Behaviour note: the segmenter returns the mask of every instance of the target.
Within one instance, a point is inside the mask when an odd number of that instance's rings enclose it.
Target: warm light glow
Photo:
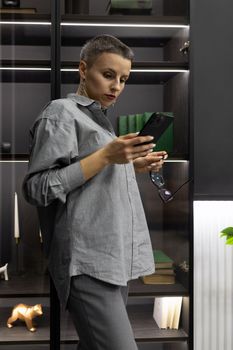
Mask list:
[[[143,23],[145,24],[137,23],[103,23],[83,22],[61,22],[61,25],[64,26],[76,26],[95,27],[123,27],[142,28],[189,28],[189,25],[175,24],[157,24]]]
[[[164,162],[169,162],[174,163],[172,162],[179,163],[187,163],[188,161],[189,160],[175,159],[166,159],[168,160],[164,160]]]
[[[131,72],[136,73],[154,73],[152,72],[158,73],[156,72],[165,73],[165,72],[172,73],[185,73],[189,72],[189,70],[181,69],[149,69],[151,68],[145,69],[140,69],[134,68],[136,69],[131,69]],[[77,72],[80,70],[77,68],[62,68],[61,71],[66,72]]]
[[[0,163],[27,163],[30,161],[26,160],[0,160]],[[6,154],[4,155],[9,155],[10,157],[10,154]]]
[[[41,68],[43,67],[0,67],[0,70],[4,70],[19,71],[51,71],[51,68],[47,67]]]
[[[19,25],[45,25],[50,26],[51,24],[51,22],[39,22],[23,21],[0,21],[1,26],[2,24]]]
[[[189,71],[185,69],[152,69],[154,68],[150,69],[151,68],[145,69],[147,68],[143,69],[139,69],[135,68],[136,69],[132,69],[131,72],[147,73],[156,72],[171,72],[171,73],[175,72],[180,73],[178,72],[184,73]]]

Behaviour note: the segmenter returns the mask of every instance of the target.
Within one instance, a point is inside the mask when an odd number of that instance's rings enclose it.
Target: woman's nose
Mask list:
[[[120,80],[116,79],[113,83],[112,86],[112,90],[119,91],[121,88]]]

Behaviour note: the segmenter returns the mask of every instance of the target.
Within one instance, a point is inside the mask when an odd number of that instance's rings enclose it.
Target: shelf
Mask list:
[[[66,15],[61,18],[61,24],[62,46],[77,46],[77,38],[80,47],[89,39],[95,35],[103,34],[103,27],[106,34],[114,35],[123,40],[128,45],[133,47],[137,46],[144,47],[161,47],[165,46],[169,39],[176,36],[178,32],[189,28],[188,21],[185,17],[173,16],[120,16],[114,15],[98,16]],[[2,45],[31,45],[35,46],[50,45],[50,32],[51,22],[50,15],[41,15],[37,14],[33,15],[19,14],[0,14],[1,41]]]
[[[15,160],[15,162],[19,161],[28,162],[29,158],[29,154],[16,154],[2,153],[4,154],[0,154],[0,162],[5,162],[9,161],[10,163],[10,161],[14,162]]]
[[[187,62],[165,61],[146,61],[142,62],[133,62],[132,67],[133,70],[138,70],[140,73],[140,70],[147,70],[149,73],[154,70],[158,70],[183,71],[187,71],[189,67]],[[3,68],[15,69],[24,68],[29,68],[50,69],[51,61],[47,60],[0,60],[1,65],[0,69]],[[61,62],[62,69],[70,69],[77,70],[79,63],[78,61],[67,61],[65,62]]]
[[[134,28],[141,27],[154,28],[158,28],[162,26],[166,28],[170,28],[175,29],[189,26],[187,17],[181,16],[154,16],[148,15],[149,16],[122,15],[109,15],[103,16],[85,15],[71,14],[61,15],[61,26],[72,26],[70,27],[78,26],[91,27],[89,26],[112,27],[117,26],[121,27]]]
[[[0,298],[26,297],[37,297],[41,296],[46,297],[50,295],[49,290],[49,278],[47,275],[19,276],[13,276],[9,275],[9,281],[1,280]]]
[[[131,322],[135,338],[137,342],[162,342],[181,341],[179,342],[187,341],[188,337],[187,333],[182,328],[178,330],[163,330],[159,329],[152,316],[153,310],[152,305],[129,305],[127,308],[130,321]],[[11,313],[12,308],[8,307],[1,308],[0,317],[0,344],[13,344],[44,343],[49,343],[49,308],[42,305],[43,311],[43,316],[39,316],[34,319],[37,328],[36,332],[32,333],[27,330],[25,325],[22,322],[18,321],[12,329],[8,329],[5,325],[7,320]],[[61,317],[61,343],[72,343],[77,342],[78,338],[72,321],[67,311]]]
[[[12,15],[6,14],[0,14],[1,45],[22,45],[45,46],[49,46],[51,41],[50,40],[50,15],[34,15],[16,14]]]
[[[61,33],[62,35],[62,46],[76,46],[78,41],[81,47],[87,40],[96,35],[102,34],[104,29],[104,33],[114,35],[125,42],[129,46],[134,47],[138,46],[143,47],[161,47],[165,46],[169,39],[177,35],[180,30],[188,30],[188,23],[186,17],[178,17],[162,16],[160,17],[148,16],[89,16],[67,15],[62,17],[61,23],[62,29]]]
[[[28,25],[25,23],[29,22],[38,23],[40,24],[41,22],[46,23],[50,22],[50,18],[51,18],[50,14],[36,14],[38,13],[32,14],[14,13],[15,14],[5,13],[0,13],[0,25],[3,25],[2,21],[3,22],[13,21],[21,22],[25,25]]]
[[[0,154],[0,162],[3,161],[23,161],[28,162],[29,158],[29,154],[16,154],[2,153],[4,154]],[[165,160],[165,163],[185,163],[189,161],[187,153],[186,155],[179,155],[172,157],[174,156],[169,156],[169,159]]]
[[[162,62],[134,62],[132,68],[130,76],[126,84],[165,84],[168,80],[172,78],[178,74],[183,73],[188,74],[188,64],[185,62]],[[79,84],[79,78],[78,73],[75,73],[75,67],[77,72],[78,62],[66,62],[62,64],[62,69],[67,69],[67,71],[62,71],[62,84]]]
[[[179,283],[178,283],[167,285],[160,284],[156,285],[147,285],[143,283],[140,279],[138,279],[130,281],[129,288],[129,297],[145,297],[166,296],[186,296],[188,295],[188,291]]]
[[[46,83],[50,83],[50,73],[51,75],[50,61],[42,60],[17,60],[13,61],[9,60],[2,60],[0,69],[1,79],[2,82],[29,83],[33,82]],[[176,75],[182,73],[188,73],[188,62],[178,62],[172,61],[164,62],[158,61],[152,62],[133,62],[132,71],[126,84],[163,84]],[[79,84],[78,66],[78,62],[61,62],[62,76],[62,84]]]
[[[0,345],[5,344],[26,344],[45,343],[49,343],[49,336],[50,332],[49,323],[49,308],[42,305],[43,315],[39,316],[34,319],[34,323],[37,329],[34,333],[27,330],[26,325],[22,322],[16,320],[14,328],[9,329],[6,325],[6,320],[11,316],[12,307],[8,307],[0,308]]]
[[[141,71],[139,70],[144,70],[150,73],[154,71],[155,70],[162,70],[167,71],[165,70],[176,71],[187,71],[189,68],[188,62],[182,61],[184,62],[170,61],[147,61],[139,62],[136,61],[132,63],[132,69],[134,73],[137,69],[139,73]],[[66,62],[62,62],[61,65],[62,69],[77,69],[79,62],[77,61],[68,61]]]
[[[157,342],[164,341],[162,342],[181,341],[187,341],[188,337],[187,333],[183,329],[175,330],[163,330],[159,329],[153,318],[153,309],[152,305],[131,305],[127,307],[129,317],[133,330],[134,335],[137,342]],[[78,340],[73,324],[67,312],[65,315],[61,317],[61,342],[68,343],[72,343]]]
[[[1,64],[0,71],[0,82],[19,83],[36,83],[34,82],[43,83],[51,83],[51,67],[50,69],[51,62],[46,60],[2,60],[0,63]]]
[[[9,281],[1,280],[0,298],[25,297],[45,296],[49,296],[49,275],[40,275],[36,274],[32,276],[25,275],[19,276],[9,276]],[[188,291],[179,283],[168,285],[148,285],[144,284],[140,279],[136,279],[129,282],[129,297],[152,297],[160,295],[165,296],[188,296]]]

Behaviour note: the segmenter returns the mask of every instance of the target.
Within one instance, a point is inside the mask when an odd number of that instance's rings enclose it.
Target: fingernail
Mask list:
[[[155,138],[153,136],[149,136],[149,140],[153,140]]]
[[[152,145],[153,149],[156,145],[154,142]]]

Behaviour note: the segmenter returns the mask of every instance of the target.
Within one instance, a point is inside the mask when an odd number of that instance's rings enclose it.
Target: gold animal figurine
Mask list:
[[[29,331],[33,332],[37,329],[33,326],[32,319],[35,317],[43,314],[41,304],[37,304],[33,306],[29,306],[24,304],[18,304],[13,308],[11,316],[8,320],[7,322],[7,326],[8,328],[12,328],[13,327],[12,323],[19,319],[24,321]]]
[[[4,274],[5,281],[6,280],[8,280],[8,276],[7,269],[8,264],[7,262],[4,266],[0,267],[0,274]]]

